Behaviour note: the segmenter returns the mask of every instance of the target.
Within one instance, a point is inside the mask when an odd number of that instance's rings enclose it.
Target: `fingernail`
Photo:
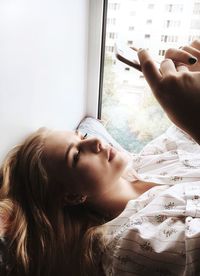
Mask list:
[[[188,60],[190,64],[195,64],[197,61],[197,59],[192,57],[191,56]]]

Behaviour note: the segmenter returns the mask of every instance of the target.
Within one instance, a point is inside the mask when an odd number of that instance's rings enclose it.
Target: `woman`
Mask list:
[[[1,187],[0,191],[1,247],[4,246],[3,260],[0,266],[1,275],[92,275],[114,273],[106,262],[106,257],[110,257],[119,236],[119,232],[111,230],[115,223],[115,219],[120,218],[120,223],[128,202],[135,199],[139,200],[142,194],[147,195],[148,191],[152,191],[158,194],[162,189],[166,190],[169,186],[159,184],[167,184],[154,177],[147,179],[148,175],[144,176],[144,168],[147,168],[150,175],[149,160],[145,159],[146,165],[137,169],[139,174],[135,172],[134,168],[137,164],[137,155],[131,163],[128,156],[95,138],[89,138],[77,132],[67,132],[53,131],[46,129],[41,129],[29,137],[20,145],[11,151],[1,167],[0,178]],[[179,160],[175,154],[171,161],[171,168],[179,165]],[[102,265],[104,272],[100,268],[101,259],[98,257],[102,257]],[[156,165],[162,166],[161,161]],[[169,145],[169,151],[173,150]]]
[[[127,159],[124,153],[118,152],[109,145],[103,145],[99,139],[86,137],[77,132],[52,131],[45,129],[41,129],[32,135],[21,145],[16,147],[8,156],[1,170],[1,200],[0,204],[1,210],[1,236],[5,236],[8,240],[9,256],[8,264],[11,275],[64,275],[72,269],[71,275],[81,275],[79,270],[75,272],[78,264],[81,243],[84,251],[88,248],[88,257],[90,253],[88,246],[90,237],[83,240],[84,232],[94,226],[99,225],[121,213],[127,202],[151,187],[150,183],[142,188],[138,185],[132,186],[130,182],[126,181],[121,177],[127,164]]]

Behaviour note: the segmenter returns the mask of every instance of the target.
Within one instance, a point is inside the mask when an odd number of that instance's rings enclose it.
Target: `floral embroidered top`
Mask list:
[[[172,275],[181,276],[200,275],[200,263],[199,259],[200,253],[200,146],[180,130],[173,126],[165,133],[147,145],[139,155],[132,155],[132,160],[126,176],[130,180],[140,179],[146,181],[153,182],[158,184],[134,200],[129,201],[124,211],[116,218],[106,224],[105,232],[106,248],[102,256],[102,265],[105,275],[113,276],[138,275],[160,275],[165,276]]]

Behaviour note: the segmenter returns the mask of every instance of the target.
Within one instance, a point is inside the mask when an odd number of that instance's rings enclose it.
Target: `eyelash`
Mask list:
[[[78,151],[74,156],[73,159],[73,167],[76,166],[76,165],[78,161],[80,156],[80,152],[81,152],[79,148]],[[85,135],[80,139],[82,140],[86,139],[88,135],[86,132]]]
[[[82,140],[86,139],[88,135],[86,132],[85,134],[82,138]]]

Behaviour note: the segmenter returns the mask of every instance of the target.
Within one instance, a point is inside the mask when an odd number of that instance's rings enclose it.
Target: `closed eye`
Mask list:
[[[72,166],[75,167],[79,159],[80,155],[80,149],[74,154],[73,159]]]
[[[75,167],[78,162],[78,161],[80,157],[81,150],[79,147],[78,150],[74,155],[73,158],[72,166]],[[81,140],[83,140],[87,138],[88,134],[86,132],[84,136],[82,136]]]
[[[82,140],[86,139],[88,135],[86,132],[84,136],[82,136]]]

